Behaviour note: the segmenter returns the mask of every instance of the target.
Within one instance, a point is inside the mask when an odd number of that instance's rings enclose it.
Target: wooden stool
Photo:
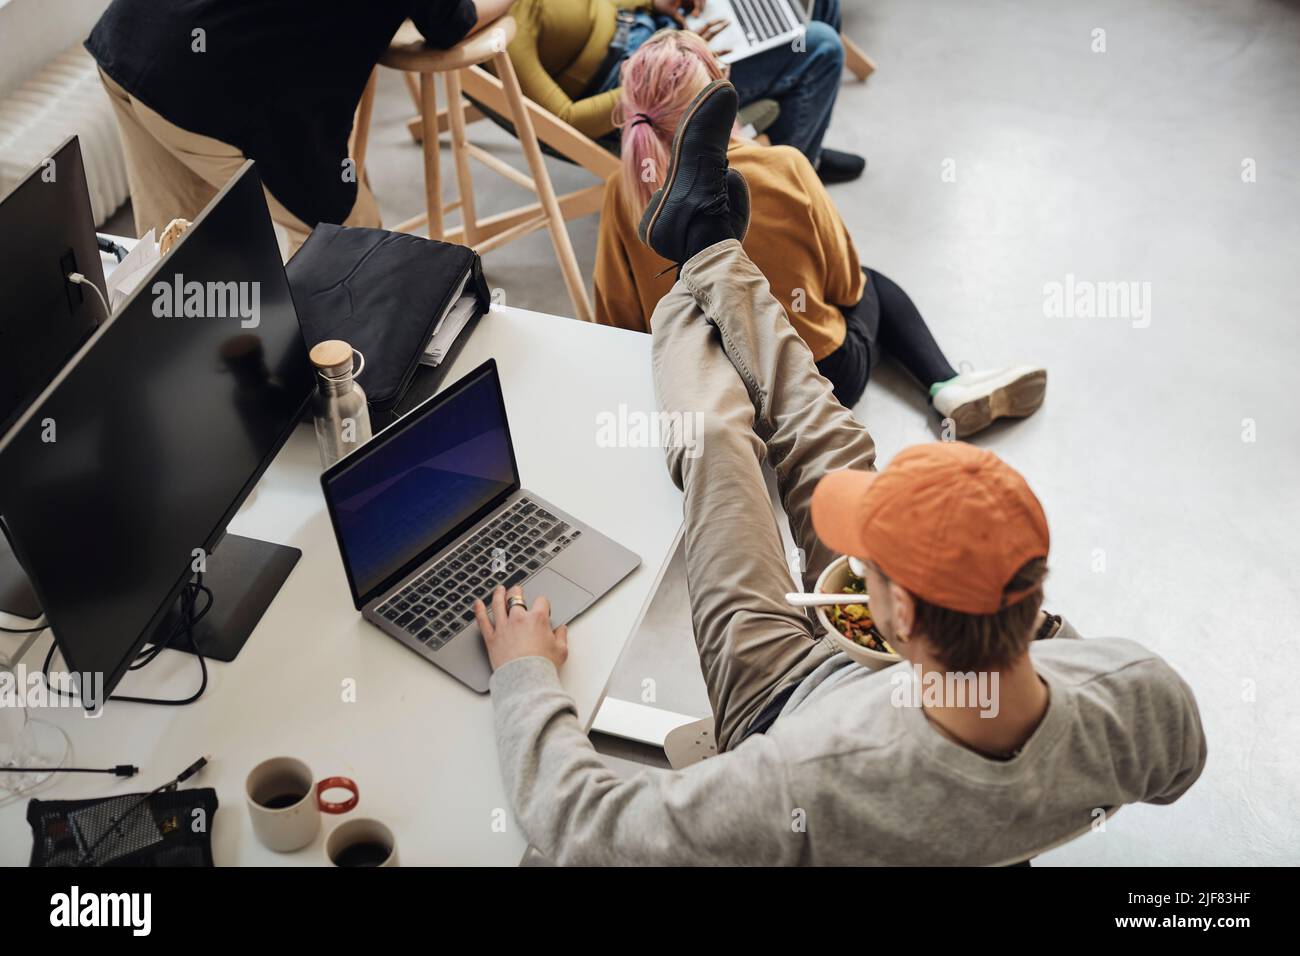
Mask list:
[[[547,172],[530,115],[506,48],[517,31],[514,19],[508,14],[448,50],[431,50],[410,20],[402,25],[379,62],[383,66],[418,76],[426,200],[426,212],[394,227],[398,231],[413,232],[426,225],[431,238],[465,243],[483,254],[545,226],[549,231],[561,272],[578,320],[593,321],[592,309],[565,225],[564,215]],[[508,110],[532,175],[526,175],[466,139],[467,117],[462,95],[462,71],[468,71],[490,60],[506,95]],[[480,221],[476,216],[470,162],[471,157],[513,182],[533,192],[539,201]],[[444,205],[442,198],[438,108],[435,87],[435,74],[443,74],[447,104],[446,121],[450,128],[459,195],[456,201]],[[373,77],[358,111],[358,131],[353,153],[361,176],[368,134],[361,117],[368,121],[374,94]],[[449,230],[444,225],[445,213],[460,211],[461,225]]]

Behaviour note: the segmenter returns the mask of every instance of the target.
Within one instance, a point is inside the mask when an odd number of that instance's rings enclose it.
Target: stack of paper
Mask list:
[[[420,360],[423,365],[436,366],[445,358],[462,330],[472,317],[477,306],[477,301],[473,293],[461,296],[438,324]]]

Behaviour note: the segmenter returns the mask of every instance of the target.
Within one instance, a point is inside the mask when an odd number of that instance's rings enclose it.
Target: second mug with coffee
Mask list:
[[[395,838],[391,830],[384,824],[375,819],[349,819],[341,824],[330,833],[325,842],[326,861],[337,867],[395,867],[399,865]]]

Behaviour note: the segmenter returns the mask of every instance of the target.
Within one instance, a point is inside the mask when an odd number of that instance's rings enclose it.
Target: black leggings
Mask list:
[[[846,338],[838,349],[817,363],[817,368],[833,385],[835,397],[846,407],[853,407],[864,391],[873,366],[882,352],[895,358],[927,392],[934,383],[945,381],[957,375],[940,348],[913,302],[904,290],[887,277],[872,269],[863,267],[867,280],[863,298],[856,306],[843,309],[846,321]]]

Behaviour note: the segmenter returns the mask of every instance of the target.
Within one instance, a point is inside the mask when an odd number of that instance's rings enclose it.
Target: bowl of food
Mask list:
[[[816,593],[861,593],[864,601],[860,604],[816,606],[816,615],[833,644],[860,664],[873,670],[888,667],[900,660],[876,628],[869,608],[865,581],[854,573],[846,556],[842,556],[827,565],[815,584]]]

